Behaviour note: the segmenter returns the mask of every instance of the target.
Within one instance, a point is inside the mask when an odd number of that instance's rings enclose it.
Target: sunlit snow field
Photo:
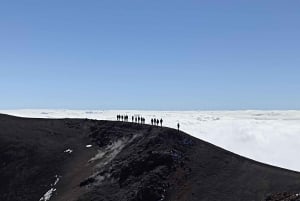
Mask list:
[[[131,120],[131,115],[143,115],[146,119],[146,123],[149,123],[151,118],[163,118],[165,126],[176,128],[177,122],[180,122],[181,129],[187,133],[236,153],[258,161],[290,169],[300,171],[300,161],[298,157],[300,153],[300,111],[130,111],[102,110],[0,110],[1,113],[25,117],[58,118],[85,118],[105,120],[115,120],[117,114],[128,114]]]

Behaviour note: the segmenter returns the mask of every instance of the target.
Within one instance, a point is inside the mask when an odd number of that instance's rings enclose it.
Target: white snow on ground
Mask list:
[[[44,197],[41,197],[39,201],[49,201],[53,194],[56,190],[54,187],[59,181],[59,177],[57,174],[55,177],[56,179],[54,183],[50,185],[54,188],[52,188],[46,192],[43,196]]]
[[[63,152],[71,154],[73,151],[74,150],[68,149]]]
[[[56,179],[53,185],[54,186],[58,183],[60,178],[58,177],[60,176],[56,175]]]
[[[46,192],[42,198],[41,197],[40,201],[46,201],[50,200],[51,197],[54,191],[55,193],[56,189],[55,188],[51,188],[50,190]]]
[[[88,148],[92,147],[92,145],[86,145],[87,149]]]
[[[131,121],[131,115],[143,115],[146,119],[146,123],[150,122],[151,118],[163,118],[163,125],[169,127],[176,128],[177,122],[180,122],[180,129],[196,137],[204,140],[241,155],[266,163],[286,168],[300,171],[300,160],[297,160],[297,157],[300,152],[300,111],[127,111],[105,110],[2,110],[0,113],[8,114],[25,117],[58,118],[84,118],[104,120],[115,120],[117,114],[128,114]]]

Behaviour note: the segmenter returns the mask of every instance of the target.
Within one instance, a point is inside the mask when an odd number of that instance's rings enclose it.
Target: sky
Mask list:
[[[269,110],[300,109],[300,1],[296,0],[287,1],[277,0],[202,1],[152,0],[130,0],[126,1],[98,0],[81,1],[75,0],[26,0],[22,1],[2,0],[0,7],[0,109],[48,108],[57,109],[134,109],[157,110],[229,110],[262,109]]]

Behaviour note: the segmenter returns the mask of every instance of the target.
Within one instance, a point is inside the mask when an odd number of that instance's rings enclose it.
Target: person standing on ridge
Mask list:
[[[163,119],[161,117],[160,122],[162,128]]]
[[[179,132],[180,126],[179,121],[177,125],[177,126]]]

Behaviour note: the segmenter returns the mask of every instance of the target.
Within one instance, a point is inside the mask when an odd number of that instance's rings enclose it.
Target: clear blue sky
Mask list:
[[[213,1],[139,0],[104,1],[100,0],[79,1],[75,0],[41,0],[29,1],[2,0],[0,6],[0,109],[35,108],[98,109],[138,109],[183,110],[272,109],[300,109],[300,1],[266,0]]]

